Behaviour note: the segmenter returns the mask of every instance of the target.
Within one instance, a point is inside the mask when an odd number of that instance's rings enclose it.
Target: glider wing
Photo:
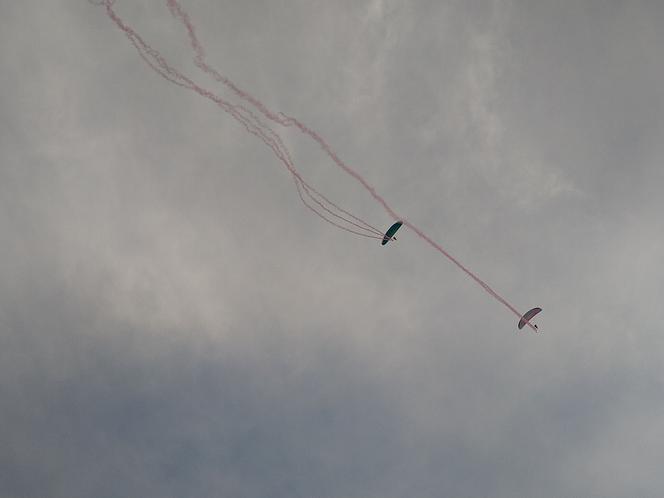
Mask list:
[[[399,229],[402,225],[403,223],[402,221],[398,221],[392,225],[387,231],[384,236],[381,243],[383,245],[387,244],[388,241],[392,240],[395,234]]]
[[[526,312],[521,318],[518,324],[518,329],[522,329],[533,317],[542,311],[542,309],[538,307],[536,307]]]

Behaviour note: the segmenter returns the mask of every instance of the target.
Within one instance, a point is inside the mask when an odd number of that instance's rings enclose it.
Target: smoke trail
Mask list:
[[[231,104],[218,96],[198,85],[192,80],[171,66],[160,53],[149,45],[131,28],[122,21],[112,9],[113,0],[102,0],[108,15],[123,32],[134,46],[143,60],[156,72],[168,81],[193,91],[212,101],[242,124],[248,132],[259,138],[269,147],[294,177],[300,198],[305,205],[309,209],[322,219],[336,227],[353,234],[382,240],[382,232],[357,217],[352,215],[332,202],[306,182],[295,168],[289,153],[278,134],[262,123],[252,111],[243,106]],[[335,222],[324,215],[313,206],[305,201],[299,190],[299,186],[303,187],[304,193],[318,205],[333,216],[371,234],[359,232]],[[325,206],[320,200],[313,196],[312,192],[325,202],[363,224],[363,226],[341,216]]]
[[[241,89],[230,80],[205,62],[205,52],[195,33],[195,28],[188,15],[176,0],[165,0],[173,16],[181,21],[186,28],[194,54],[194,62],[201,70],[228,88],[240,98],[250,103],[266,118],[285,127],[295,126],[299,131],[313,139],[336,165],[359,182],[393,219],[400,219],[424,241],[454,264],[477,283],[492,297],[520,318],[522,314],[504,298],[415,225],[395,212],[384,199],[362,176],[341,160],[331,147],[319,134],[296,119],[285,114],[272,112],[261,102],[249,93]],[[315,190],[306,184],[291,162],[287,160],[281,149],[283,144],[266,134],[263,130],[267,126],[257,126],[258,118],[244,107],[232,105],[199,86],[166,63],[159,53],[147,45],[132,29],[125,25],[112,9],[113,0],[101,0],[106,9],[108,15],[132,42],[142,56],[154,70],[170,81],[190,89],[211,100],[242,123],[248,131],[259,138],[271,148],[293,175],[300,198],[305,205],[327,221],[352,233],[357,233],[346,227],[341,227],[318,212],[305,201],[301,188],[306,192],[310,190],[319,195]],[[146,59],[144,53],[153,58],[158,67]],[[239,108],[251,115],[251,120],[239,112]],[[378,230],[353,216],[357,220],[379,233]],[[536,331],[535,325],[527,324]]]

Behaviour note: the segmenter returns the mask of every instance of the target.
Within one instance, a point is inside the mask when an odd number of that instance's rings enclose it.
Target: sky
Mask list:
[[[335,229],[302,205],[291,176],[268,147],[210,101],[157,75],[100,7],[83,0],[25,1],[0,3],[0,234],[0,497],[332,497],[339,498],[442,497],[662,496],[664,447],[664,279],[663,252],[664,123],[663,4],[657,1],[543,0],[398,1],[390,0],[181,0],[206,50],[208,63],[274,111],[292,115],[315,131],[394,208],[523,312],[540,305],[539,334],[516,330],[517,318],[406,226],[388,246]],[[342,172],[306,134],[272,123],[304,179],[339,205],[382,230],[395,221],[352,177]],[[195,67],[186,32],[161,0],[115,1],[112,10],[184,75],[233,103],[239,98]]]

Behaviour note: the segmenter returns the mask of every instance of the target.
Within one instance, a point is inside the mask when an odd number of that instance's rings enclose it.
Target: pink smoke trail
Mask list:
[[[334,216],[339,217],[337,215],[326,208],[307,191],[307,188],[300,179],[294,176],[295,185],[299,196],[301,200],[307,207],[313,211],[320,217],[329,223],[337,227],[345,230],[351,233],[369,238],[379,239],[383,239],[383,235],[372,235],[365,233],[358,232],[338,224],[321,213],[315,210],[312,206],[308,204],[303,195],[302,191],[318,204]]]
[[[167,4],[172,14],[184,24],[188,32],[191,44],[195,54],[195,63],[203,71],[226,86],[240,98],[250,103],[268,119],[286,127],[294,126],[315,141],[334,163],[361,184],[392,218],[401,220],[423,240],[453,263],[483,288],[486,292],[519,318],[523,315],[504,298],[412,223],[397,214],[366,180],[357,172],[343,162],[324,139],[317,133],[294,118],[281,113],[275,114],[256,98],[239,88],[229,79],[205,63],[203,48],[196,36],[194,26],[187,15],[176,0],[167,0]],[[106,7],[107,14],[127,36],[137,49],[139,53],[153,69],[169,81],[190,89],[211,100],[241,123],[248,131],[256,136],[269,146],[289,170],[293,176],[302,202],[328,222],[339,226],[313,209],[304,199],[299,186],[304,186],[305,193],[308,186],[281,150],[282,143],[266,135],[262,128],[256,125],[257,118],[249,111],[250,115],[255,118],[253,123],[238,111],[241,106],[234,106],[199,86],[166,63],[162,56],[143,41],[140,36],[122,22],[112,9],[114,0],[102,0],[102,4]],[[157,67],[147,59],[146,54],[153,58]],[[351,232],[356,233],[345,227],[339,227]],[[527,323],[535,331],[533,324]]]
[[[176,0],[167,0],[167,4],[172,15],[183,23],[187,31],[191,45],[195,53],[194,62],[201,70],[231,90],[240,98],[252,104],[266,117],[272,121],[287,127],[294,125],[315,140],[333,161],[347,173],[355,177],[378,200],[393,218],[400,218],[386,203],[362,177],[343,163],[324,140],[314,132],[303,125],[294,118],[286,116],[281,113],[277,114],[272,112],[261,102],[249,93],[241,89],[228,78],[224,76],[205,62],[205,52],[196,35],[195,28],[188,15]],[[378,229],[369,225],[373,229],[380,233]],[[349,213],[345,212],[348,216],[354,216]]]
[[[312,192],[342,212],[347,213],[329,200],[306,182],[295,168],[289,154],[280,137],[272,130],[261,122],[251,111],[240,105],[233,105],[225,101],[218,96],[196,84],[190,79],[169,65],[160,53],[150,46],[132,29],[123,22],[111,7],[114,2],[110,0],[106,0],[100,5],[105,5],[108,15],[125,34],[143,59],[150,67],[167,80],[182,87],[189,89],[212,101],[242,124],[246,130],[260,139],[270,148],[294,177],[300,198],[306,207],[327,222],[341,229],[354,234],[378,239],[382,238],[382,232],[373,228],[367,228],[334,213],[313,196]],[[333,216],[372,234],[361,233],[339,224],[326,217],[310,204],[305,201],[299,189],[302,185],[305,194]],[[369,224],[350,214],[355,219],[370,227]]]
[[[177,0],[166,0],[172,15],[181,21],[187,31],[194,54],[194,62],[199,68],[219,82],[223,84],[239,97],[253,105],[267,118],[274,122],[287,127],[294,126],[314,140],[333,161],[336,165],[358,181],[383,207],[393,219],[402,219],[405,225],[415,232],[422,239],[447,258],[483,288],[489,294],[520,318],[522,314],[506,300],[426,234],[416,226],[396,213],[388,204],[362,176],[343,162],[324,139],[317,133],[294,118],[281,113],[276,114],[255,97],[237,86],[229,79],[207,64],[205,60],[205,51],[197,37],[194,25]]]

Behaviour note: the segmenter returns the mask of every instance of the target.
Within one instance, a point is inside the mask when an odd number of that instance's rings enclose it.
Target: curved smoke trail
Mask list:
[[[168,64],[161,54],[150,46],[113,11],[114,0],[100,0],[92,3],[105,6],[108,17],[124,32],[147,64],[159,74],[170,82],[189,89],[212,101],[242,124],[248,132],[258,137],[272,150],[293,176],[299,196],[304,204],[327,222],[352,233],[369,237],[381,238],[382,232],[334,204],[312,187],[307,184],[296,169],[280,137],[257,117],[255,113],[243,106],[230,104],[211,92],[201,87]],[[492,297],[521,319],[522,314],[510,303],[414,224],[396,213],[380,194],[356,171],[348,166],[319,134],[296,119],[283,113],[275,113],[254,96],[239,87],[229,79],[207,64],[203,47],[197,38],[194,25],[177,0],[165,0],[172,15],[183,24],[188,33],[190,44],[194,52],[194,62],[197,67],[233,92],[236,96],[254,106],[266,119],[285,127],[294,127],[315,141],[331,160],[341,169],[359,182],[393,219],[399,219],[423,240],[453,263],[478,284]],[[305,199],[303,193],[328,213],[362,229],[370,231],[372,235],[361,233],[340,225],[331,220],[311,206]],[[333,212],[324,206],[321,200],[341,212],[362,224],[357,224]],[[527,323],[535,331],[533,324]],[[319,197],[318,201],[313,194]]]

